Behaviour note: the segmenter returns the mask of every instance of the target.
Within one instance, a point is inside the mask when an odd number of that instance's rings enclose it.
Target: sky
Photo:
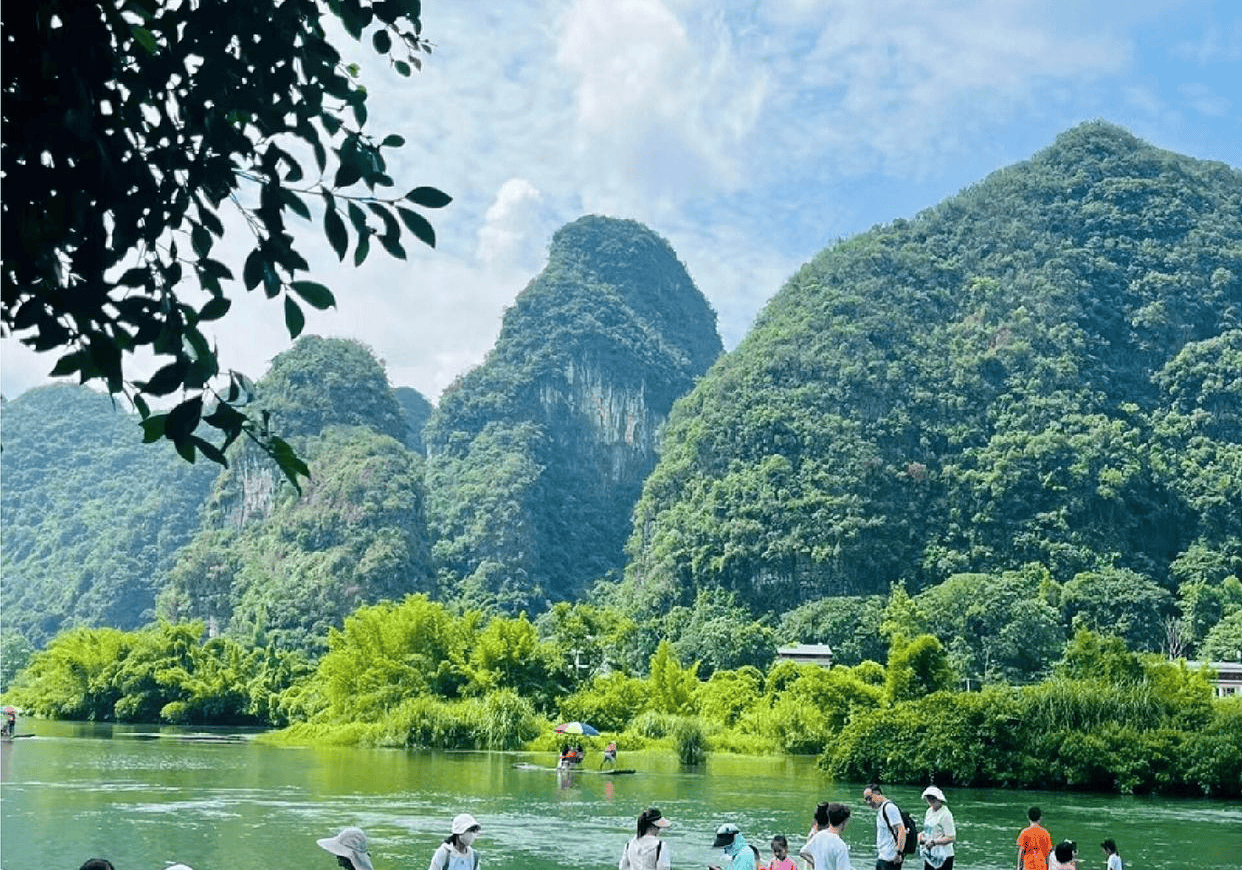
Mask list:
[[[306,333],[361,339],[386,364],[392,386],[413,386],[434,403],[447,384],[481,362],[497,338],[504,312],[543,267],[553,231],[587,213],[639,220],[668,240],[716,311],[725,349],[736,347],[764,305],[800,265],[830,243],[934,205],[1001,167],[1026,159],[1080,122],[1103,118],[1157,146],[1242,168],[1242,3],[1229,0],[794,0],[473,0],[423,3],[424,36],[435,45],[421,72],[403,80],[367,47],[342,37],[339,46],[367,84],[372,134],[400,133],[408,143],[388,160],[400,190],[431,184],[455,197],[446,209],[427,213],[438,233],[435,250],[409,239],[406,262],[389,259],[377,245],[362,268],[339,264],[319,229],[309,224],[298,236],[314,274],[337,294],[336,310],[308,313]],[[233,309],[213,333],[223,366],[258,378],[290,344],[279,305],[236,284]],[[44,381],[56,355],[35,355],[10,336],[0,339],[0,390],[9,399]],[[248,241],[230,233],[226,258],[239,276]]]

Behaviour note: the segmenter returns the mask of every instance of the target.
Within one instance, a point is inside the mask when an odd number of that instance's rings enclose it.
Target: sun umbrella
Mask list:
[[[579,734],[589,736],[597,736],[600,732],[588,724],[580,722],[572,722],[559,725],[555,728],[555,733],[568,734]]]
[[[14,707],[10,705],[4,708],[4,714],[17,714],[18,710]]]

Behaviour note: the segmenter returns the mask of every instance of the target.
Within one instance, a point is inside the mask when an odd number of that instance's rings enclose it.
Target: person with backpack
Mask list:
[[[868,806],[876,810],[876,843],[877,853],[876,870],[897,870],[903,866],[904,857],[917,851],[917,836],[913,819],[885,796],[881,786],[873,783],[864,788],[863,800]]]
[[[637,817],[636,834],[625,846],[617,870],[670,870],[669,852],[659,835],[662,830],[670,825],[669,820],[663,817],[659,809],[651,806]]]
[[[451,834],[437,848],[429,865],[429,870],[478,870],[480,861],[478,853],[474,850],[472,845],[481,829],[480,825],[471,814],[463,813],[454,817],[451,824]]]

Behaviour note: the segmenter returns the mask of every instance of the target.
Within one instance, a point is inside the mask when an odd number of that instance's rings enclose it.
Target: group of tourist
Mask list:
[[[915,831],[914,821],[886,796],[879,784],[870,784],[863,790],[862,801],[876,812],[876,870],[898,870],[905,867],[908,855],[912,869],[921,861],[923,870],[952,870],[955,858],[956,826],[942,789],[930,785],[921,793],[926,805],[921,831]],[[827,802],[817,805],[805,844],[799,851],[809,870],[853,870],[847,844],[841,836],[851,816],[851,809],[841,802]],[[1029,825],[1018,835],[1018,870],[1078,870],[1077,845],[1069,840],[1053,846],[1050,834],[1040,823],[1041,813],[1037,806],[1028,810]],[[650,808],[638,817],[635,836],[624,846],[618,870],[670,870],[672,860],[659,835],[670,823],[657,808]],[[798,870],[798,865],[789,855],[788,841],[782,834],[771,838],[772,858],[765,866],[757,848],[748,843],[737,824],[725,823],[717,829],[713,847],[721,849],[730,860],[729,870]],[[1106,857],[1106,870],[1125,870],[1115,842],[1110,837],[1100,845]],[[713,864],[708,870],[722,870]]]
[[[1017,870],[1079,870],[1077,842],[1064,840],[1053,847],[1051,835],[1042,824],[1042,813],[1038,805],[1028,808],[1028,826],[1022,830],[1018,837]],[[1124,870],[1124,866],[1116,844],[1112,838],[1107,838],[1100,845],[1106,857],[1106,870]]]
[[[921,794],[927,806],[921,831],[915,832],[912,819],[884,794],[882,786],[872,783],[863,790],[862,801],[876,812],[876,870],[900,870],[906,866],[906,855],[918,857],[909,864],[913,869],[921,859],[923,870],[953,870],[956,826],[942,789],[929,785]],[[805,860],[807,870],[854,870],[842,833],[851,817],[851,808],[840,802],[824,802],[815,807],[812,826],[798,854]],[[1028,809],[1028,824],[1017,837],[1018,857],[1017,870],[1079,870],[1076,843],[1066,840],[1054,846],[1038,806]],[[624,845],[617,870],[671,870],[670,852],[659,835],[671,824],[658,808],[649,808],[637,817],[634,836]],[[729,860],[728,870],[800,870],[790,855],[787,838],[780,834],[770,840],[771,860],[764,864],[759,849],[749,843],[737,825],[730,822],[718,826],[713,843]],[[436,848],[427,870],[478,870],[480,858],[472,846],[482,827],[472,815],[463,812],[452,819],[449,836]],[[373,870],[365,831],[348,826],[332,837],[317,840],[318,845],[334,856],[343,870]],[[1106,870],[1125,870],[1115,842],[1108,838],[1100,845],[1106,856]],[[81,870],[113,870],[111,863],[95,858],[82,866]],[[165,870],[191,870],[183,864]],[[723,870],[714,864],[708,870]]]

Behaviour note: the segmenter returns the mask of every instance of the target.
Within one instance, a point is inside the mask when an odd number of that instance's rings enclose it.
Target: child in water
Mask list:
[[[766,870],[798,870],[798,866],[794,860],[788,857],[788,845],[786,837],[782,835],[777,835],[772,838],[770,846],[774,857]]]

